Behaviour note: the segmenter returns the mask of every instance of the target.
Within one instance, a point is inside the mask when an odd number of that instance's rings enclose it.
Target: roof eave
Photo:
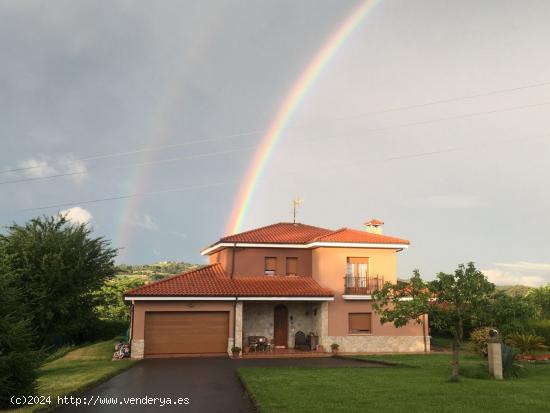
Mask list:
[[[283,248],[308,249],[325,246],[328,247],[343,247],[366,248],[402,249],[409,247],[410,242],[403,240],[403,242],[384,243],[378,242],[372,242],[368,243],[356,242],[324,241],[316,241],[308,243],[263,243],[241,242],[221,242],[213,245],[201,251],[201,255],[209,255],[225,248],[236,247],[274,248]]]

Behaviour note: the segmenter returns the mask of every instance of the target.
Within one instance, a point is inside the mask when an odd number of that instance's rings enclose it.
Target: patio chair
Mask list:
[[[258,341],[258,337],[256,336],[249,336],[248,339],[248,345],[250,349],[250,351],[254,351],[254,352],[258,351],[259,344]]]

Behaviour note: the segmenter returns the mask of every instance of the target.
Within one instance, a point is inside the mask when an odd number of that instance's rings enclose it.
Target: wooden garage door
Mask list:
[[[166,355],[191,354],[227,353],[229,321],[229,312],[147,312],[145,316],[145,355]]]

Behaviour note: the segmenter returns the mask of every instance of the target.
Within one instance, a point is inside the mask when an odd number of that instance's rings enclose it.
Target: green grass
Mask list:
[[[72,395],[82,392],[132,366],[136,361],[128,359],[117,361],[111,361],[115,340],[108,340],[77,348],[52,361],[46,363],[39,369],[38,378],[38,395],[51,396],[52,404],[57,400],[57,396]],[[32,406],[15,410],[19,413],[36,411]]]
[[[260,412],[267,413],[283,412],[288,413],[309,411],[324,412],[439,412],[500,412],[548,412],[550,404],[550,365],[526,365],[523,378],[500,381],[488,378],[481,366],[481,359],[473,355],[466,355],[461,358],[463,377],[458,383],[450,382],[450,354],[431,354],[427,355],[397,355],[356,357],[363,359],[397,363],[400,367],[362,368],[242,368],[239,372],[258,405]]]

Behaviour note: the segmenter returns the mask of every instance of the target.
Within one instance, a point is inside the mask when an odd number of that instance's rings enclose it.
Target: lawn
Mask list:
[[[76,394],[85,390],[117,374],[133,365],[136,361],[128,359],[117,361],[111,361],[115,341],[109,340],[89,345],[76,349],[57,359],[45,364],[39,369],[38,384],[38,395],[51,395],[52,404],[57,400],[57,396]],[[33,412],[37,408],[27,407],[22,409],[12,410],[20,413]]]
[[[283,412],[288,413],[309,411],[324,412],[439,412],[548,412],[550,404],[550,364],[525,366],[522,378],[502,381],[486,378],[472,378],[485,376],[477,356],[465,355],[461,359],[464,374],[468,376],[457,383],[450,382],[450,354],[445,354],[418,355],[364,356],[363,359],[400,363],[401,367],[369,368],[242,368],[239,372],[263,413]]]

